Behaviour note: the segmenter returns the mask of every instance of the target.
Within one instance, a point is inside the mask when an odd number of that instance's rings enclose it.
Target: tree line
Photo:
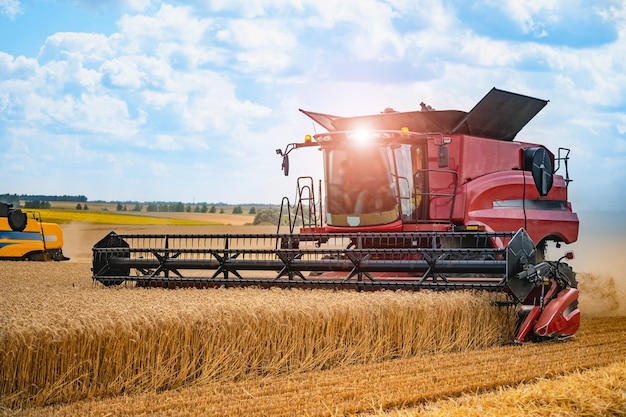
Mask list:
[[[15,205],[21,201],[45,201],[52,202],[56,201],[71,202],[78,202],[83,203],[88,201],[87,197],[83,195],[39,195],[17,194],[0,194],[0,201],[10,203]]]
[[[148,203],[146,206],[146,212],[175,212],[214,213],[218,213],[218,208],[214,205],[209,206],[207,203],[195,204],[185,204],[181,202],[177,202],[173,203]],[[137,203],[131,208],[126,204],[122,204],[121,202],[116,205],[116,211],[128,211],[139,212],[143,210],[144,206],[143,204]],[[243,214],[244,210],[239,204],[232,209],[232,214]],[[255,215],[257,211],[255,207],[251,207],[248,211],[248,214]],[[225,209],[220,206],[219,213],[221,214],[225,213]]]

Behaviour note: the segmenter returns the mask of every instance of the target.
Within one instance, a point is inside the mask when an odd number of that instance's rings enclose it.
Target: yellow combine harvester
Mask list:
[[[0,260],[64,261],[69,259],[62,254],[63,238],[62,231],[58,224],[42,222],[40,214],[36,212],[24,212],[20,209],[13,208],[13,204],[0,203]]]

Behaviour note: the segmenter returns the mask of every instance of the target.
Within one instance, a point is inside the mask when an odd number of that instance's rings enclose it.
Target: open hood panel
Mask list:
[[[530,97],[493,88],[470,112],[455,110],[432,111],[391,112],[372,115],[351,117],[343,117],[307,111],[300,109],[300,111],[329,131],[338,131],[363,129],[382,130],[399,130],[403,127],[408,127],[411,131],[419,133],[427,133],[440,132],[446,134],[463,134],[499,140],[511,141],[524,126],[546,105],[547,101]]]
[[[500,140],[512,141],[519,132],[548,102],[547,101],[493,88],[466,116],[460,123],[453,128],[451,133],[459,133]]]

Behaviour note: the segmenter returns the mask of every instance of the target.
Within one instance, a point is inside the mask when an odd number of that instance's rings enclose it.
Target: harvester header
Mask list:
[[[93,278],[109,286],[132,280],[139,286],[179,287],[251,286],[372,290],[481,290],[502,293],[508,304],[519,306],[520,326],[515,341],[568,337],[576,332],[580,319],[575,274],[564,261],[571,254],[554,261],[546,260],[548,245],[576,242],[579,222],[568,199],[569,174],[567,168],[570,150],[560,147],[556,155],[542,145],[514,140],[523,127],[546,105],[547,101],[493,88],[471,111],[435,110],[424,104],[419,111],[397,112],[389,108],[378,114],[352,117],[345,117],[300,110],[326,130],[275,151],[281,157],[284,174],[288,176],[291,151],[313,147],[322,151],[325,177],[316,184],[312,177],[298,177],[294,203],[283,197],[280,217],[288,217],[289,226],[277,226],[276,235],[119,235],[112,232],[93,247]],[[565,176],[556,173],[564,166]]]

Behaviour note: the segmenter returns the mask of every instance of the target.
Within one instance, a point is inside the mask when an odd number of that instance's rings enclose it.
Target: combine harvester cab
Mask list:
[[[58,224],[42,222],[40,214],[36,212],[24,212],[20,209],[13,208],[12,204],[0,203],[0,260],[62,261],[70,259],[63,255],[62,249],[63,245],[63,233]]]
[[[378,115],[343,117],[300,110],[328,131],[275,151],[281,156],[284,173],[289,174],[289,154],[296,149],[313,148],[323,151],[324,181],[316,185],[311,177],[298,178],[296,199],[293,205],[284,197],[281,213],[289,218],[288,231],[267,235],[118,235],[112,232],[93,247],[93,278],[109,286],[132,280],[142,286],[243,286],[352,289],[357,290],[478,290],[505,293],[509,303],[520,307],[520,324],[515,342],[570,337],[577,331],[580,319],[575,274],[563,261],[569,254],[556,261],[546,261],[548,243],[573,243],[578,236],[578,219],[567,198],[569,149],[560,148],[557,157],[542,145],[513,141],[518,132],[546,105],[546,101],[493,88],[470,112],[452,110],[436,111],[423,104],[422,111],[398,112],[388,109]],[[556,173],[562,166],[565,176]]]

